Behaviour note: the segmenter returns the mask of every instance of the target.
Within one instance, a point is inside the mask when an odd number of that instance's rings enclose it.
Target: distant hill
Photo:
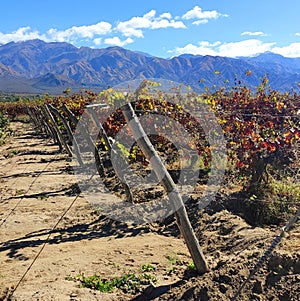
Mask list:
[[[49,43],[39,40],[32,40],[23,42],[12,42],[0,46],[0,90],[6,92],[51,93],[60,93],[67,87],[77,90],[83,88],[98,90],[112,86],[131,80],[149,78],[161,78],[187,84],[197,91],[203,90],[205,86],[211,87],[216,86],[233,85],[236,77],[244,84],[253,87],[259,85],[261,77],[268,73],[271,86],[275,89],[283,91],[289,91],[293,89],[297,89],[297,85],[300,81],[300,58],[288,58],[272,53],[265,53],[255,57],[245,57],[236,59],[225,57],[204,56],[187,54],[167,59],[156,57],[140,52],[134,52],[118,47],[111,47],[100,49],[94,49],[87,47],[78,48],[70,44],[57,42]],[[249,69],[253,72],[251,76],[245,75]]]

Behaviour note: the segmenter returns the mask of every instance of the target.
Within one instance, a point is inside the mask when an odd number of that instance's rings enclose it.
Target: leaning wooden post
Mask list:
[[[59,140],[60,140],[61,145],[63,145],[69,156],[70,157],[72,157],[72,153],[69,147],[63,137],[55,120],[50,111],[49,107],[46,104],[44,107],[45,111],[51,122],[57,135]]]
[[[24,108],[27,110],[27,113],[37,129],[40,130],[41,133],[43,133],[43,128],[39,121],[35,115],[35,112],[34,114],[33,109],[27,106],[27,107]]]
[[[175,210],[175,215],[177,224],[185,240],[197,270],[201,275],[208,271],[208,267],[200,246],[189,220],[184,203],[178,190],[174,182],[153,146],[141,125],[130,103],[129,103],[122,106],[122,111],[134,138],[146,157],[150,162],[156,175],[160,179],[161,175],[164,175],[161,181],[169,197],[169,201]]]
[[[77,142],[73,135],[72,131],[67,121],[60,113],[55,107],[50,104],[48,104],[48,107],[52,113],[58,117],[62,122],[67,132],[69,138],[69,142],[72,143],[74,152],[78,160],[79,165],[82,166],[84,165],[81,157],[79,147]]]
[[[75,127],[77,126],[79,121],[78,120],[72,111],[68,108],[66,104],[63,104],[61,108],[63,112],[67,115],[70,121],[71,122],[72,122]]]
[[[63,151],[63,147],[53,125],[50,119],[51,118],[49,115],[47,110],[46,109],[45,105],[44,105],[40,107],[41,115],[44,120],[43,121],[46,126],[49,130],[54,141],[59,147],[59,151],[61,152]]]
[[[50,110],[50,112],[54,114],[55,116],[61,120],[66,130],[67,134],[69,138],[69,141],[67,142],[71,143],[74,140],[73,137],[72,131],[68,123],[64,117],[61,114],[58,110],[58,109],[53,106],[54,105],[49,104],[47,105]]]
[[[112,146],[104,129],[96,114],[94,110],[95,107],[103,107],[101,108],[109,107],[105,104],[92,104],[86,106],[88,112],[92,117],[97,127],[100,131],[101,136],[104,140],[105,144],[108,148],[108,152],[115,152],[115,151],[112,147]],[[127,181],[118,171],[118,169],[114,169],[116,174],[120,180],[125,191],[125,192],[128,202],[134,203],[134,198],[131,191],[130,187],[127,182]]]
[[[108,149],[108,151],[111,151],[111,144],[103,127],[97,116],[95,110],[93,109],[98,107],[103,108],[108,108],[108,105],[104,104],[91,104],[86,106],[88,112],[92,117],[98,129],[100,130],[100,134],[101,136],[104,140],[104,142]]]

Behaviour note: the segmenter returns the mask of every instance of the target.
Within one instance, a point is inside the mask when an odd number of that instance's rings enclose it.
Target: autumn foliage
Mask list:
[[[267,77],[264,77],[260,86],[253,92],[249,88],[240,86],[233,88],[228,93],[221,90],[217,91],[212,95],[207,95],[207,101],[211,103],[222,127],[227,141],[228,153],[231,161],[240,173],[249,177],[250,185],[260,185],[263,179],[263,174],[266,170],[267,164],[284,166],[293,162],[294,158],[292,157],[291,150],[300,140],[300,95],[296,93],[281,93],[270,88]]]
[[[266,171],[267,165],[278,165],[283,166],[292,163],[296,159],[291,156],[291,150],[300,140],[300,94],[295,92],[280,92],[271,89],[268,82],[268,77],[263,77],[260,86],[255,89],[251,89],[242,85],[237,85],[229,89],[223,88],[210,92],[199,94],[192,92],[183,96],[174,92],[171,96],[159,91],[155,97],[146,88],[133,98],[134,109],[141,115],[151,112],[170,117],[183,125],[193,138],[195,150],[202,156],[204,165],[209,168],[211,159],[209,146],[201,126],[185,108],[185,104],[197,112],[197,106],[202,103],[208,104],[222,128],[227,144],[227,152],[229,160],[227,173],[247,177],[246,187],[258,187],[264,180],[263,176]],[[29,105],[40,105],[44,103],[50,103],[60,110],[64,103],[79,119],[87,104],[98,102],[108,104],[117,109],[101,120],[108,135],[114,137],[126,123],[118,104],[121,94],[109,89],[98,94],[90,91],[83,91],[71,94],[67,93],[61,96],[52,97],[47,95],[34,104],[26,102],[0,104],[0,110],[9,111],[9,115],[14,115],[25,111],[25,107]],[[167,97],[178,97],[181,101],[175,106]],[[156,137],[156,143],[161,145],[167,141],[162,137]],[[106,114],[106,110],[102,110],[102,114]]]

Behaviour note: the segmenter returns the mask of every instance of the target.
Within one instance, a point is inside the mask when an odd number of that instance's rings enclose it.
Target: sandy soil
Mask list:
[[[246,278],[257,261],[280,231],[279,227],[253,228],[242,219],[223,208],[217,210],[193,211],[193,204],[190,204],[189,214],[210,268],[210,272],[200,276],[188,268],[191,258],[185,244],[172,220],[163,227],[159,224],[155,225],[132,226],[120,223],[99,215],[78,191],[75,177],[72,172],[71,163],[66,155],[58,153],[58,147],[50,140],[37,134],[30,124],[14,122],[12,126],[14,133],[0,149],[0,279],[0,300],[54,300],[230,300]],[[254,276],[237,300],[300,300],[300,230],[299,222],[282,241],[270,258]],[[158,281],[154,287],[149,286],[136,295],[126,294],[117,289],[110,293],[105,293],[81,287],[76,277],[81,274],[88,276],[97,274],[105,278],[119,276],[130,271],[139,273],[143,264],[150,264],[157,268],[153,272]]]

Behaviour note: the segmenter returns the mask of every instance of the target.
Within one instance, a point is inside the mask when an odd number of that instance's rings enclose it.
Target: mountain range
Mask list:
[[[227,85],[234,85],[236,77],[243,84],[252,87],[259,86],[262,77],[268,74],[270,84],[272,88],[282,91],[291,91],[299,88],[300,78],[300,58],[287,58],[280,55],[268,52],[252,57],[231,58],[227,57],[194,55],[186,54],[166,59],[149,55],[145,53],[132,51],[119,47],[112,47],[97,49],[86,47],[78,48],[71,44],[63,42],[55,42],[49,43],[39,40],[31,40],[22,42],[11,42],[0,46],[0,91],[7,92],[32,93],[46,93],[59,94],[67,88],[78,90],[82,88],[89,89],[96,91],[132,80],[148,78],[159,78],[189,85],[196,91],[200,91],[207,87],[217,87]]]

